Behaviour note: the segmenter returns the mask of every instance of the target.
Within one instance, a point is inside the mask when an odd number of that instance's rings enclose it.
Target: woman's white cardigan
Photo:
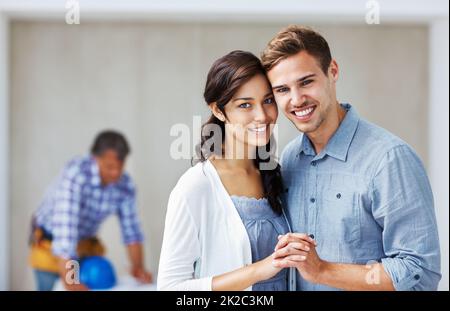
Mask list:
[[[179,291],[194,290],[212,290],[212,277],[218,275],[235,270],[252,263],[251,248],[249,238],[243,223],[228,193],[224,187],[217,172],[209,160],[197,164],[186,172],[179,180],[169,197],[162,248],[160,258],[157,283],[158,290],[175,290]],[[247,290],[251,290],[250,286]]]

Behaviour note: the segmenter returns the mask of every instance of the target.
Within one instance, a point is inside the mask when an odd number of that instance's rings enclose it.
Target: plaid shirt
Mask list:
[[[48,190],[43,201],[34,216],[36,225],[42,227],[52,235],[52,252],[57,256],[68,259],[77,257],[76,250],[78,241],[85,238],[92,237],[96,235],[100,225],[106,217],[113,213],[119,216],[123,242],[127,244],[143,241],[143,237],[139,224],[135,203],[135,187],[130,177],[124,172],[118,182],[105,186],[101,185],[98,166],[93,156],[77,157],[68,163],[61,174]]]

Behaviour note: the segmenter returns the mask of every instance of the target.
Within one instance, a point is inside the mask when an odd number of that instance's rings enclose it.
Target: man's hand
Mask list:
[[[305,280],[315,283],[317,283],[321,272],[326,262],[320,259],[315,249],[316,243],[312,238],[305,234],[297,233],[289,233],[280,237],[275,249],[275,252],[273,256],[273,266],[280,268],[284,268],[295,267]]]
[[[293,233],[289,233],[280,237],[276,247],[272,263],[274,267],[282,268],[295,267],[304,279],[312,283],[316,283],[331,287],[347,290],[395,290],[391,278],[384,269],[382,263],[376,263],[369,265],[365,265],[328,262],[320,259],[316,251],[316,242],[305,234]],[[374,276],[376,276],[376,282],[373,281]]]
[[[128,252],[131,263],[131,275],[140,281],[144,283],[152,283],[152,274],[145,270],[143,262],[144,262],[143,257],[143,248],[141,243],[134,243],[127,245]]]
[[[140,267],[135,267],[131,269],[131,275],[143,283],[151,283],[153,278],[151,273],[145,270],[144,268]]]

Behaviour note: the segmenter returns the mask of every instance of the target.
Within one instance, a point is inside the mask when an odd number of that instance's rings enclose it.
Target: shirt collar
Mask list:
[[[316,156],[315,151],[312,145],[312,144],[307,136],[308,135],[302,134],[300,137],[301,140],[299,154],[303,152],[305,155],[312,156]]]
[[[346,161],[349,148],[357,129],[360,118],[355,109],[349,104],[340,104],[347,112],[340,125],[327,144],[324,149],[316,158],[316,160],[324,157],[326,154],[342,161]],[[303,152],[305,155],[314,156],[316,155],[315,151],[308,137],[305,134],[301,136],[301,141],[299,153]]]

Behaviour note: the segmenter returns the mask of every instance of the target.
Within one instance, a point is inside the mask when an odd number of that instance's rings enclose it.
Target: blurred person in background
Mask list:
[[[131,275],[145,283],[152,282],[152,275],[144,267],[142,242],[143,238],[136,209],[135,187],[130,176],[124,172],[125,160],[131,150],[124,136],[114,131],[104,131],[97,136],[91,149],[91,154],[73,159],[66,164],[62,172],[48,190],[41,204],[32,217],[32,224],[30,240],[30,264],[34,271],[37,287],[39,291],[51,290],[60,276],[66,289],[71,290],[87,290],[86,286],[67,277],[73,267],[69,261],[74,259],[78,260],[88,256],[102,256],[105,251],[104,247],[97,236],[98,229],[108,215],[115,214],[119,217],[123,241],[127,248],[131,265]]]

